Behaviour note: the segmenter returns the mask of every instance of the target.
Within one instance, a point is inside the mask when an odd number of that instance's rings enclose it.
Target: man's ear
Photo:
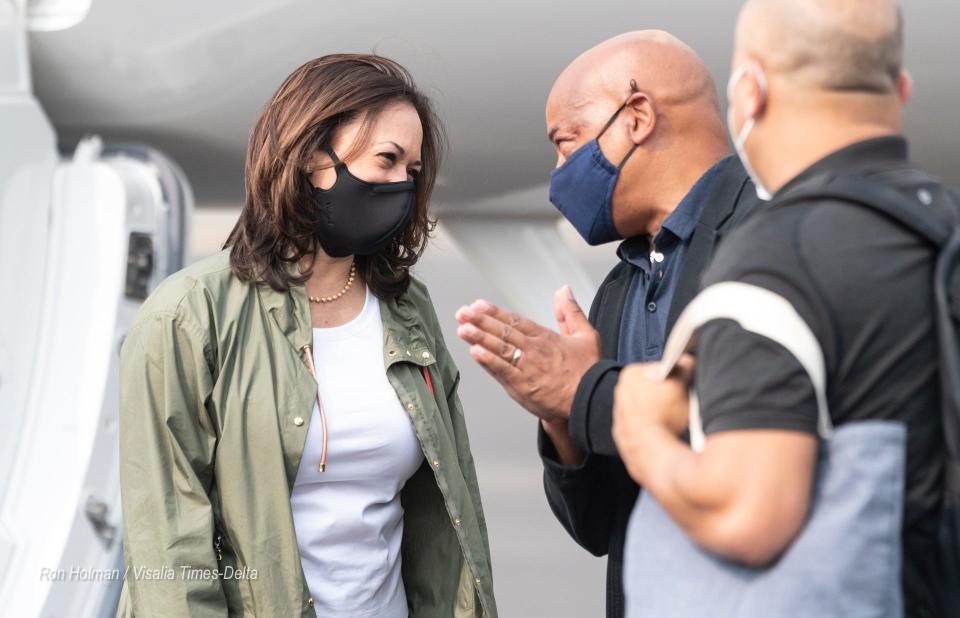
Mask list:
[[[910,73],[903,69],[898,77],[897,84],[898,95],[902,104],[906,105],[912,96],[914,87],[914,81]]]
[[[657,120],[656,111],[651,97],[643,92],[634,92],[626,102],[626,110],[629,120],[629,126],[630,138],[633,143],[639,145],[644,143],[652,134],[655,128]]]
[[[753,62],[753,65],[748,67],[742,81],[744,85],[740,95],[747,97],[743,110],[747,118],[758,118],[764,111],[766,107],[768,98],[768,89],[766,73],[759,64]]]

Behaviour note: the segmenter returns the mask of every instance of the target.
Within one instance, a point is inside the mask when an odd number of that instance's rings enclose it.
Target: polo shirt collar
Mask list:
[[[653,240],[654,246],[661,247],[668,245],[671,241],[688,242],[693,234],[713,185],[719,174],[732,159],[732,156],[726,156],[719,160],[704,173],[691,188],[674,210],[664,221]],[[620,259],[641,267],[649,260],[650,240],[648,236],[642,235],[626,239],[618,247],[617,254]]]

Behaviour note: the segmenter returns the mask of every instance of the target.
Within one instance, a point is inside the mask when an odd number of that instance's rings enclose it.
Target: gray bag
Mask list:
[[[862,616],[898,618],[903,615],[901,583],[901,531],[907,428],[899,421],[870,421],[849,423],[834,431],[828,411],[825,392],[826,376],[822,352],[816,338],[788,301],[768,290],[744,283],[726,282],[707,287],[684,311],[669,338],[661,365],[666,376],[687,349],[698,327],[714,319],[736,320],[742,328],[775,341],[792,353],[806,370],[814,386],[818,403],[820,446],[815,484],[808,521],[792,544],[774,564],[762,569],[747,568],[717,557],[695,545],[673,521],[651,494],[642,491],[629,521],[624,560],[624,585],[628,618],[742,617],[757,618],[780,616],[820,618]],[[692,449],[703,450],[704,438],[696,395],[691,391],[690,430]]]

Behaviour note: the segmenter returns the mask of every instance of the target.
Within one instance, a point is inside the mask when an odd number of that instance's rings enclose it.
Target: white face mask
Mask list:
[[[755,118],[751,117],[746,122],[737,136],[731,135],[736,152],[749,176],[755,185],[757,195],[760,200],[768,201],[772,198],[772,194],[763,184],[750,163],[744,146],[749,135],[755,125]],[[762,94],[767,96],[767,86],[764,73],[757,67],[739,67],[731,76],[727,86],[728,108],[728,115],[727,122],[728,130],[732,132],[734,128],[733,91],[741,79],[750,71],[755,72]]]

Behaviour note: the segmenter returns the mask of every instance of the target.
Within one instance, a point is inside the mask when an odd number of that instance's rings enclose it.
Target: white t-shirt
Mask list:
[[[363,311],[349,323],[334,328],[313,328],[315,369],[326,414],[329,434],[326,472],[319,472],[323,433],[318,407],[314,406],[302,458],[290,498],[301,561],[317,615],[322,618],[406,618],[408,614],[401,572],[400,546],[403,534],[403,511],[398,493],[422,463],[423,456],[410,420],[386,376],[383,352],[383,328],[378,300],[368,289]]]

